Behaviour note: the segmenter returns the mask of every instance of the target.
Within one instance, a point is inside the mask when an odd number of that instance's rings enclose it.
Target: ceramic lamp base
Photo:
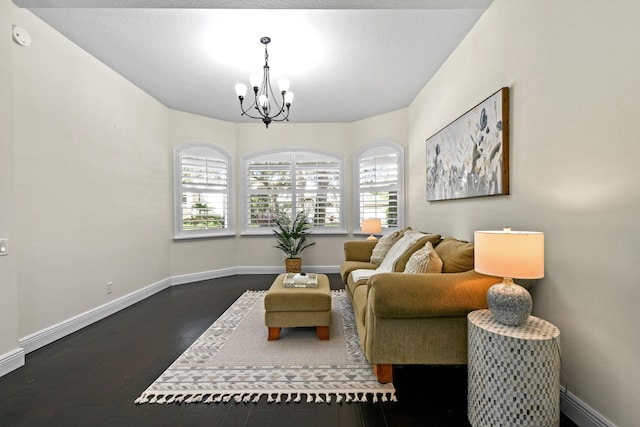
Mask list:
[[[505,279],[505,281],[492,286],[487,293],[487,300],[488,306],[496,321],[503,324],[511,326],[519,326],[525,323],[531,313],[532,307],[532,298],[528,291],[524,288],[516,284],[510,279]]]

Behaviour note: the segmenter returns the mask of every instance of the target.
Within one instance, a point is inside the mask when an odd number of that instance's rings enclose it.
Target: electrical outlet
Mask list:
[[[0,239],[0,256],[8,255],[8,239],[4,238],[2,239]]]
[[[107,294],[111,294],[112,292],[112,288],[113,282],[108,282],[106,285],[106,292]]]

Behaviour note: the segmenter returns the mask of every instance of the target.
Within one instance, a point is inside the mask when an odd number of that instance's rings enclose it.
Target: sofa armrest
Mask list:
[[[474,310],[487,308],[486,296],[489,288],[493,285],[500,282],[500,278],[484,275],[471,270],[463,273],[436,273],[419,274],[397,273],[382,273],[373,275],[369,280],[369,291],[368,302],[374,315],[381,318],[416,318],[458,316],[465,315]]]
[[[344,249],[345,261],[350,261],[369,262],[374,248],[378,241],[364,240],[359,241],[348,241],[344,243]]]

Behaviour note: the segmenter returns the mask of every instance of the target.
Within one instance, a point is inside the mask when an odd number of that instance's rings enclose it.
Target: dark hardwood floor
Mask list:
[[[427,426],[469,426],[466,416],[466,369],[462,367],[397,367],[394,372],[398,403],[320,404],[268,404],[263,400],[257,404],[134,405],[134,400],[208,327],[247,289],[256,290],[268,288],[276,275],[242,275],[172,287],[86,328],[27,355],[25,366],[0,378],[0,426],[260,426]],[[338,274],[329,275],[334,289],[342,288]],[[569,427],[576,425],[563,416],[560,426]]]

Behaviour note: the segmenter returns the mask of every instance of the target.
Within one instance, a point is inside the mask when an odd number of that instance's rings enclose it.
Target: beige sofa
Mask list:
[[[502,279],[481,274],[473,271],[473,244],[452,238],[441,239],[439,235],[432,235],[419,241],[405,252],[394,265],[394,272],[385,272],[373,275],[369,278],[354,281],[351,273],[358,269],[376,269],[377,265],[370,263],[372,253],[377,241],[349,241],[344,244],[345,260],[341,265],[341,275],[354,310],[360,343],[380,382],[392,382],[392,364],[458,365],[467,363],[467,314],[473,310],[486,308],[487,289]],[[424,246],[425,241],[431,241],[435,251],[442,261],[442,273],[411,274],[403,272],[407,262],[415,251]]]

